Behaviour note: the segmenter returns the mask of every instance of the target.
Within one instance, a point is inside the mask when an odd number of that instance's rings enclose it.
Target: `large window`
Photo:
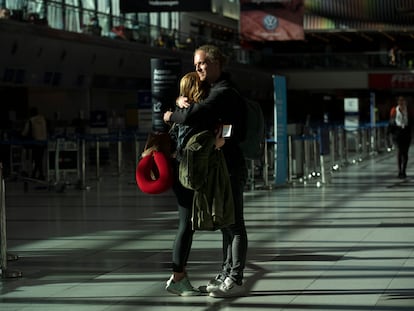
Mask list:
[[[131,28],[139,23],[149,25],[154,22],[153,26],[162,27],[168,27],[171,23],[171,14],[167,14],[160,19],[149,18],[150,13],[135,13],[121,14],[118,0],[0,0],[0,7],[10,8],[17,18],[17,14],[23,19],[28,19],[29,15],[34,14],[40,18],[47,20],[48,27],[64,30],[78,32],[82,32],[85,27],[92,23],[98,23],[102,30],[102,35],[109,35],[113,26],[122,25]]]

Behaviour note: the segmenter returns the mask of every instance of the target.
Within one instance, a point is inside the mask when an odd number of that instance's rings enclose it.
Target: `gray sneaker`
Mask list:
[[[201,292],[192,286],[190,282],[187,277],[185,277],[181,280],[177,282],[173,282],[173,278],[171,275],[171,278],[167,281],[166,286],[166,290],[171,293],[180,296],[197,296],[201,294]]]
[[[244,286],[243,285],[239,285],[229,277],[227,277],[222,283],[217,290],[210,292],[209,296],[217,298],[238,297],[245,296],[246,294],[246,290]]]

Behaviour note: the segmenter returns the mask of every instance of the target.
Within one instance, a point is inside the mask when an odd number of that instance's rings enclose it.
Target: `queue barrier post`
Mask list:
[[[7,234],[6,225],[6,215],[5,208],[6,210],[5,201],[5,183],[3,177],[3,169],[1,161],[0,164],[0,245],[0,250],[1,254],[0,259],[0,270],[2,278],[13,278],[22,277],[22,272],[8,269],[8,264],[7,266],[9,260],[16,260],[19,258],[15,255],[7,252],[7,239],[6,232]]]
[[[264,186],[266,189],[270,189],[268,178],[269,165],[268,154],[268,143],[265,139],[264,146],[264,165],[262,175],[263,173]]]
[[[85,138],[82,138],[81,141],[80,146],[81,150],[80,163],[80,174],[79,189],[82,190],[88,190],[91,188],[90,187],[86,185],[86,143]]]
[[[121,137],[121,133],[119,130],[118,134],[117,147],[117,169],[118,175],[121,175],[122,171],[122,144]]]
[[[293,180],[293,140],[292,135],[288,135],[288,181],[290,184]]]
[[[99,138],[100,137],[96,136],[96,179],[99,180],[100,178],[100,143]]]

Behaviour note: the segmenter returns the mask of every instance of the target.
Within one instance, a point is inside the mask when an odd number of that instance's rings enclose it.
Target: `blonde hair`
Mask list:
[[[197,73],[195,72],[189,72],[181,78],[180,83],[180,95],[183,96],[188,97],[189,102],[196,103],[203,99],[207,96],[208,92],[208,86],[206,82],[201,81]]]

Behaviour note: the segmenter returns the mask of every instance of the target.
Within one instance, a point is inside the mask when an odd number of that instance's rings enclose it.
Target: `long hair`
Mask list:
[[[195,72],[189,72],[182,77],[180,81],[180,95],[183,96],[188,97],[189,102],[196,103],[203,99],[207,96],[208,92],[208,83],[201,81],[197,73]]]

